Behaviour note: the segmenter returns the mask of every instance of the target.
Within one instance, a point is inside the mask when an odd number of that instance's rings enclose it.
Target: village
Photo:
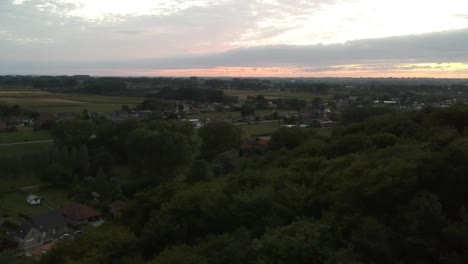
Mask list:
[[[34,209],[37,213],[29,215],[20,214],[22,221],[17,225],[10,223],[0,216],[0,229],[2,236],[0,243],[0,250],[11,249],[17,249],[23,252],[27,256],[39,256],[48,252],[58,243],[75,238],[81,235],[85,232],[92,232],[92,229],[105,223],[106,219],[111,219],[119,216],[126,203],[120,200],[113,201],[106,206],[105,210],[99,210],[87,205],[76,202],[69,202],[60,208],[51,208],[47,199],[33,194],[40,192],[41,186],[31,186],[17,190],[24,198],[24,205]],[[88,195],[90,196],[89,204],[94,204],[99,201],[100,194],[93,192]]]

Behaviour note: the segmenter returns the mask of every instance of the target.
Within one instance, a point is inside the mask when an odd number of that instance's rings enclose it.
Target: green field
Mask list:
[[[80,112],[86,109],[91,112],[110,112],[120,110],[122,105],[126,105],[133,107],[137,104],[142,102],[144,98],[135,97],[113,96],[86,95],[78,94],[73,94],[53,93],[39,90],[27,89],[20,89],[16,90],[0,90],[0,104],[7,104],[12,105],[17,104],[21,106],[22,108],[42,112]]]
[[[16,143],[20,142],[39,141],[46,140],[50,140],[51,136],[49,131],[45,130],[34,131],[32,128],[28,127],[18,127],[18,131],[16,132],[1,132],[0,135],[0,144]]]
[[[53,142],[41,142],[37,143],[35,142],[33,143],[18,144],[12,145],[0,145],[0,157],[5,155],[10,156],[19,155],[37,152],[44,153],[42,152],[53,146]]]
[[[251,124],[239,125],[242,130],[244,134],[243,137],[248,138],[257,135],[270,135],[280,127],[280,122],[276,121],[272,122],[255,124]]]
[[[308,100],[308,101],[317,98],[330,98],[330,95],[321,95],[312,93],[300,92],[289,92],[273,90],[224,90],[224,93],[229,96],[237,96],[241,102],[244,102],[248,96],[255,96],[262,95],[267,99],[290,98]]]

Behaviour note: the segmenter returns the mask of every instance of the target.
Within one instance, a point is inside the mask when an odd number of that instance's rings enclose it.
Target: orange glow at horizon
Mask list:
[[[391,77],[400,78],[468,78],[468,64],[458,63],[426,63],[424,64],[404,64],[387,67],[378,67],[370,65],[349,65],[325,67],[324,68],[308,69],[296,67],[221,67],[197,69],[172,69],[150,70],[140,70],[134,69],[122,70],[117,74],[140,76],[162,76],[185,77],[193,76],[208,77],[358,77],[372,77],[376,78],[380,77],[385,78]]]

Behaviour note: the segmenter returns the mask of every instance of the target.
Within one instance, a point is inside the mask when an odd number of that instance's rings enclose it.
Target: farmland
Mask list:
[[[45,130],[34,131],[32,128],[28,127],[18,127],[18,131],[16,132],[0,133],[0,145],[3,144],[7,144],[21,142],[39,141],[48,140],[51,138],[50,133],[49,131]]]
[[[10,105],[19,104],[23,109],[34,110],[40,112],[80,112],[86,109],[91,112],[110,112],[120,110],[122,105],[127,105],[132,107],[141,102],[144,99],[136,97],[105,96],[95,95],[71,94],[54,93],[32,89],[16,89],[14,90],[0,90],[0,104],[6,104]]]
[[[270,122],[255,124],[244,124],[239,126],[242,130],[244,134],[243,136],[246,138],[257,135],[269,135],[271,134],[280,127],[280,122],[278,121],[272,121],[274,122]]]
[[[302,92],[290,92],[286,91],[268,90],[224,90],[224,93],[228,96],[237,96],[241,102],[244,102],[248,96],[254,96],[262,95],[268,99],[280,99],[278,98],[295,99],[310,100],[316,98],[329,98],[332,96],[326,95],[320,95],[312,93]]]

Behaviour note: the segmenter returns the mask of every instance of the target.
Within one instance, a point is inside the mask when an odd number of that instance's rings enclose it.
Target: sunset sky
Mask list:
[[[271,77],[435,77],[468,78],[468,0],[235,0],[0,0],[0,74],[40,74],[61,75],[86,74],[103,76],[240,76]]]

